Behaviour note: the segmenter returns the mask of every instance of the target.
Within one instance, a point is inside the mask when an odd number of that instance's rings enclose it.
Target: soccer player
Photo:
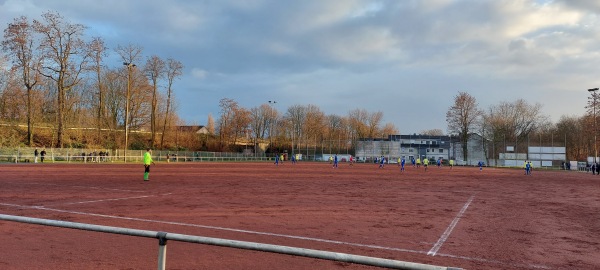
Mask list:
[[[405,168],[405,159],[406,158],[402,157],[400,162],[401,170],[400,168],[401,172],[404,172]]]
[[[452,169],[454,165],[454,160],[452,159],[450,159],[449,162],[450,169]]]
[[[274,163],[277,167],[279,164],[279,155],[277,152],[275,155],[275,161]]]
[[[338,168],[338,157],[336,153],[333,159],[333,168]]]
[[[427,171],[428,166],[429,162],[429,160],[426,156],[423,160],[423,163],[425,171]]]
[[[419,156],[416,160],[416,167],[419,168],[420,168],[421,162],[421,160]]]
[[[531,175],[532,165],[530,161],[526,161],[525,168],[525,174],[527,175]]]
[[[385,158],[384,156],[381,156],[380,161],[379,168],[384,168]]]
[[[145,170],[144,177],[144,181],[149,181],[149,177],[150,167],[151,163],[153,166],[154,162],[151,156],[151,149],[149,148],[147,148],[147,152],[145,153],[143,158]]]
[[[483,163],[482,161],[479,161],[478,164],[480,171],[482,171]]]

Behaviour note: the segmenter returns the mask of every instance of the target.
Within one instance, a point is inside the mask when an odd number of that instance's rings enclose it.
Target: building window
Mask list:
[[[444,152],[443,149],[439,149],[439,153],[443,153]]]
[[[409,154],[410,153],[414,152],[414,149],[410,148],[409,150]]]

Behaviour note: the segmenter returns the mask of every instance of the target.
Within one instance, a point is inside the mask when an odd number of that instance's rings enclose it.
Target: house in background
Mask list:
[[[206,126],[197,125],[194,125],[190,126],[177,126],[176,129],[179,132],[185,133],[204,134],[209,134],[209,132]]]

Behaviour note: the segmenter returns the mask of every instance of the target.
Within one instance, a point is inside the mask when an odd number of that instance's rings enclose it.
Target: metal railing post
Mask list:
[[[166,237],[167,233],[165,232],[159,232],[157,234],[157,238],[159,239],[159,243],[158,264],[158,270],[165,270],[166,268],[166,253],[167,245],[166,247],[167,241]]]

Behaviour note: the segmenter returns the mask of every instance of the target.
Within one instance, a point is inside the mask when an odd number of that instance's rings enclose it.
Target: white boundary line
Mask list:
[[[140,218],[125,217],[109,215],[73,211],[51,208],[40,206],[30,206],[4,203],[0,203],[0,205],[14,207],[34,209],[82,215],[101,217],[107,218],[128,220],[163,224],[184,226],[208,229],[220,230],[243,233],[260,235],[273,236],[294,239],[328,243],[370,248],[404,252],[422,254],[426,254],[426,251],[420,251],[407,249],[395,248],[373,245],[362,244],[339,241],[308,237],[290,235],[255,231],[213,226],[194,224],[177,222],[153,220]]]
[[[149,195],[145,196],[140,196],[134,197],[120,198],[106,199],[87,201],[73,202],[69,203],[65,203],[46,205],[49,206],[68,205],[80,204],[93,203],[99,202],[114,201],[125,200],[134,199],[138,199],[151,197],[155,197],[157,195]]]
[[[473,200],[475,196],[476,195],[472,195],[468,200],[454,219],[443,234],[441,236],[437,242],[427,254],[428,255],[435,256],[441,247],[450,235],[460,219],[467,209]]]
[[[227,231],[251,234],[272,236],[286,238],[319,242],[351,246],[362,247],[385,250],[418,254],[429,255],[427,252],[423,251],[388,247],[347,242],[309,237],[297,236],[281,234],[253,231],[222,227],[186,223],[165,221],[126,217],[83,212],[49,208],[41,206],[32,206],[4,203],[0,203],[3,206],[23,208],[42,210],[66,213],[117,219],[154,223],[192,227]],[[531,268],[538,269],[550,269],[549,267],[541,265],[533,265],[517,264],[510,262],[499,261],[480,258],[452,255],[450,254],[436,253],[437,256],[444,257],[497,264],[499,265]],[[470,201],[474,198],[474,194],[469,200]]]

